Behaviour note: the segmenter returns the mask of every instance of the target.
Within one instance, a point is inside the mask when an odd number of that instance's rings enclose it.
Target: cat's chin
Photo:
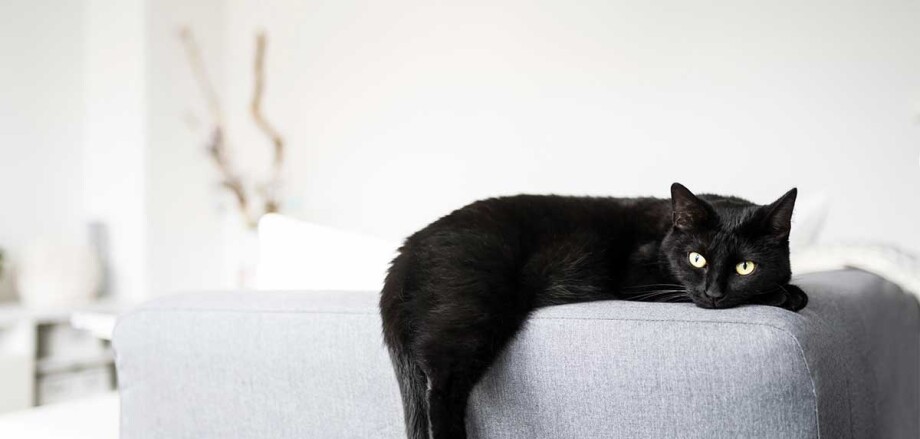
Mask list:
[[[719,309],[719,307],[715,304],[710,302],[702,301],[693,301],[693,302],[697,307],[705,309]]]
[[[707,309],[723,309],[732,308],[738,306],[738,304],[730,302],[724,301],[720,301],[716,300],[706,297],[692,297],[692,301],[697,307]]]

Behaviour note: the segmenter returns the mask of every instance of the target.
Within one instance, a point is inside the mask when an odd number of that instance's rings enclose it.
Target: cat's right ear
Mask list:
[[[681,230],[690,230],[700,228],[710,221],[713,214],[711,207],[706,203],[698,198],[688,189],[679,183],[674,182],[671,187],[672,211],[672,219],[674,228]]]
[[[767,213],[766,222],[768,230],[777,237],[785,239],[789,237],[791,226],[791,220],[797,196],[797,189],[793,188],[776,201],[763,208]]]

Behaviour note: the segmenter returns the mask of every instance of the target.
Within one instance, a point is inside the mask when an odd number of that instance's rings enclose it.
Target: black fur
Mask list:
[[[457,439],[466,438],[465,412],[470,391],[534,309],[550,305],[599,300],[690,301],[703,308],[723,308],[746,304],[766,304],[797,311],[806,305],[807,297],[802,290],[790,284],[788,237],[796,192],[794,188],[771,205],[759,206],[738,198],[712,195],[695,196],[681,184],[673,184],[671,200],[651,198],[601,198],[523,195],[478,201],[453,212],[407,238],[388,273],[380,302],[384,333],[401,389],[408,438]],[[744,277],[735,272],[736,263],[753,260],[757,265],[754,272]],[[703,254],[708,263],[703,269],[692,266],[687,259],[691,251]]]

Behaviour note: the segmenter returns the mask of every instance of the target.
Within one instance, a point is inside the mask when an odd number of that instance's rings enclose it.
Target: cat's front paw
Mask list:
[[[807,294],[799,287],[790,284],[783,287],[784,295],[784,301],[778,306],[791,311],[797,312],[806,307],[808,300]]]
[[[804,291],[794,285],[786,285],[777,288],[766,294],[757,297],[753,303],[763,305],[779,307],[785,309],[796,312],[804,308],[808,302],[808,298]]]

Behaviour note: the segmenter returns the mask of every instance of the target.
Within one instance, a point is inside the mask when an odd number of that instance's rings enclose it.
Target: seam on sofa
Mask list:
[[[649,319],[598,317],[533,317],[532,320],[546,320],[561,321],[566,320],[589,321],[615,321],[638,322],[673,323],[692,323],[742,325],[749,326],[758,326],[774,330],[786,335],[794,342],[811,383],[814,405],[815,423],[817,438],[821,439],[821,431],[819,419],[819,409],[815,378],[812,372],[803,348],[798,338],[792,332],[785,328],[767,323],[759,322],[704,320],[678,319]],[[251,310],[219,309],[157,308],[150,309],[139,309],[132,311],[118,319],[112,334],[117,333],[118,327],[129,317],[145,314],[174,313],[190,313],[213,312],[231,314],[315,314],[361,316],[377,316],[377,312],[358,312],[307,310]]]
[[[803,349],[797,337],[789,331],[785,329],[766,324],[762,324],[762,326],[769,327],[784,333],[790,337],[793,340],[797,347],[812,386],[812,391],[814,399],[815,421],[817,439],[821,439],[821,431],[819,417],[820,415],[818,402],[818,398],[814,376],[809,365]],[[852,419],[851,421],[851,429],[852,427]]]

